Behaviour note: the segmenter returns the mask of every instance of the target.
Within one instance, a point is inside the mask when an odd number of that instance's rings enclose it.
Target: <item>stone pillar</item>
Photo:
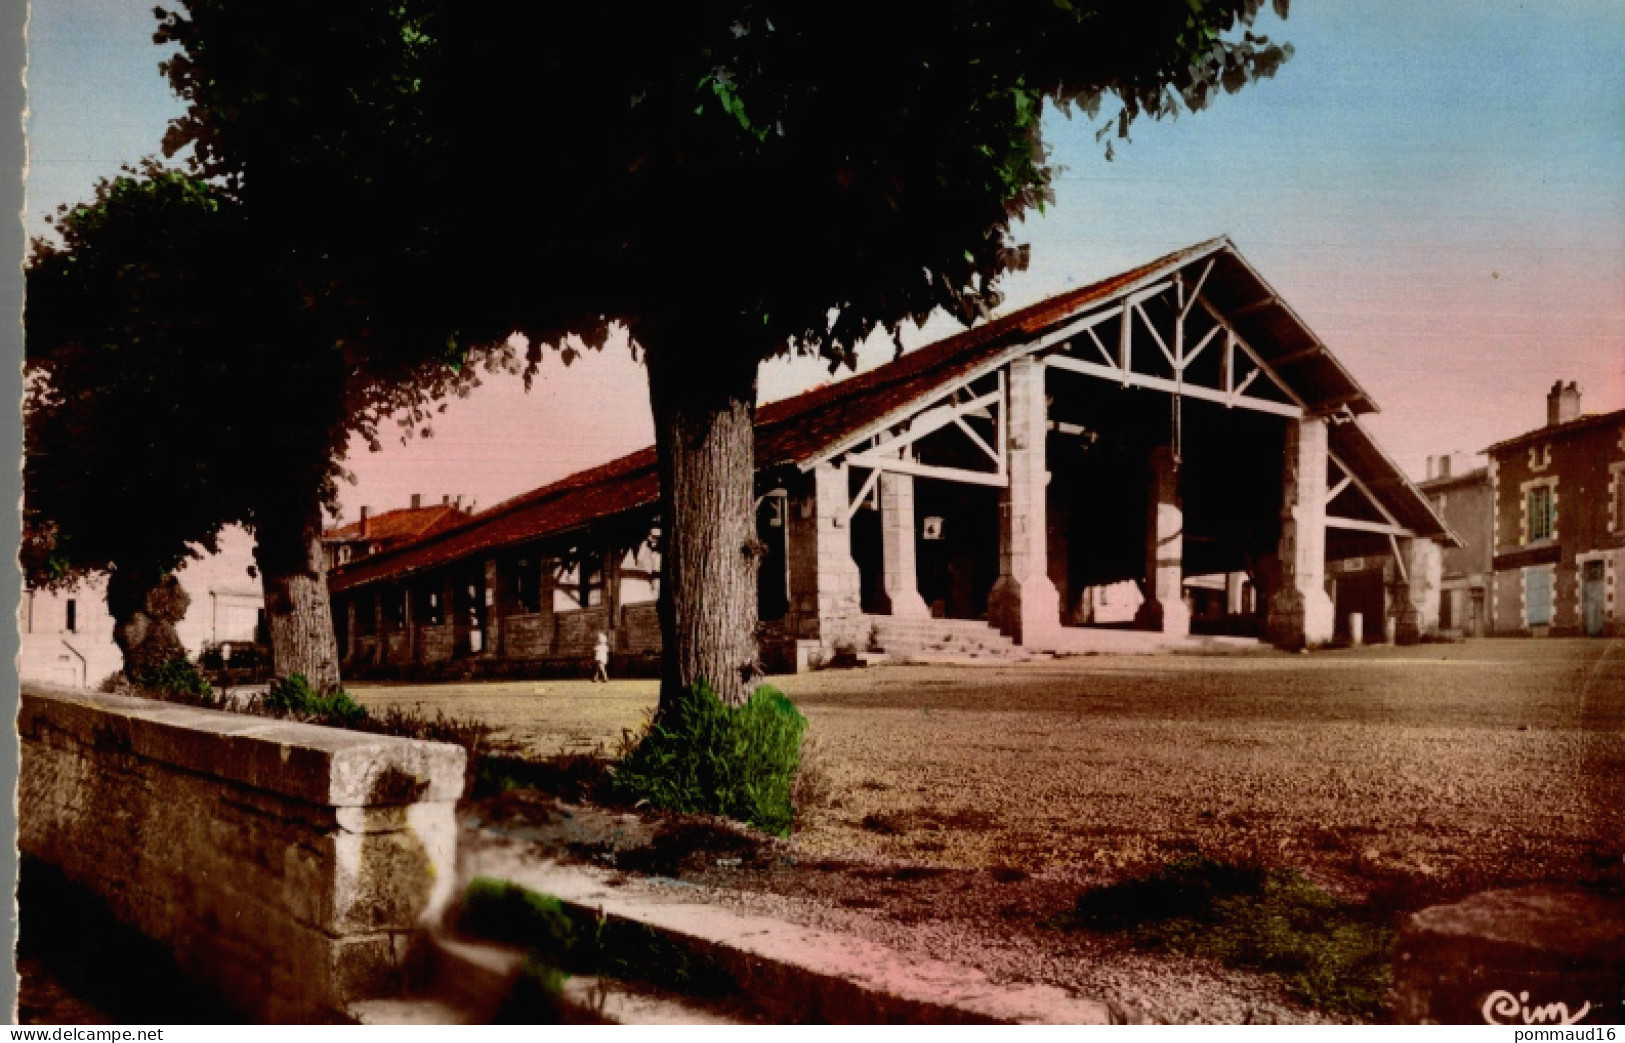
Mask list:
[[[1328,422],[1318,417],[1286,422],[1279,586],[1271,598],[1267,629],[1271,640],[1285,648],[1316,647],[1333,639],[1336,611],[1325,589],[1325,509],[1328,443]]]
[[[1400,644],[1413,644],[1438,634],[1442,575],[1442,549],[1434,540],[1423,538],[1403,538],[1397,541],[1404,570],[1395,590],[1395,643]]]
[[[1145,552],[1145,583],[1146,599],[1136,614],[1136,623],[1143,628],[1177,636],[1190,634],[1190,613],[1183,599],[1183,537],[1178,465],[1171,447],[1159,445],[1150,453]]]
[[[861,608],[859,571],[851,555],[851,540],[845,512],[850,502],[848,471],[845,467],[827,463],[816,466],[804,479],[804,484],[789,504],[788,554],[789,558],[790,621],[795,639],[817,640],[826,652],[832,652],[838,643],[860,648],[867,645]]]
[[[916,530],[913,476],[883,472],[879,477],[880,513],[882,537],[883,583],[891,616],[898,618],[926,618],[931,614],[918,591],[915,536]]]
[[[1019,644],[1036,645],[1060,631],[1059,595],[1047,572],[1047,481],[1046,456],[1047,410],[1043,364],[1027,356],[1013,361],[1008,369],[1008,484],[1000,493],[1000,574],[989,595],[989,621]]]
[[[489,658],[500,655],[501,626],[506,606],[501,596],[499,562],[493,558],[486,561],[484,567],[484,595],[485,613],[482,655]]]
[[[1226,605],[1226,614],[1232,616],[1241,616],[1247,614],[1244,599],[1245,586],[1247,575],[1243,572],[1228,572],[1225,577]]]

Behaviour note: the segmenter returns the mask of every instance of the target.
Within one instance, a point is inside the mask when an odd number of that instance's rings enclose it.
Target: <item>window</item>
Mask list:
[[[1551,539],[1554,534],[1554,509],[1553,490],[1548,486],[1538,486],[1528,491],[1528,538],[1530,542]]]
[[[76,599],[71,598],[66,600],[65,623],[65,629],[69,632],[77,633],[77,604]]]

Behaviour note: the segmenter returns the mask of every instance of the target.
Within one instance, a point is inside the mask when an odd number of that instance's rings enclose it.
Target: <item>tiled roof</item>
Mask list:
[[[1546,425],[1498,442],[1488,447],[1484,452],[1493,454],[1534,442],[1562,438],[1601,425],[1605,426],[1614,423],[1625,423],[1625,408],[1602,414],[1584,414],[1572,420],[1553,425]]]
[[[1279,373],[1312,408],[1346,407],[1356,413],[1375,411],[1375,403],[1241,257],[1226,237],[1195,245],[1073,291],[1056,295],[903,355],[872,370],[757,409],[757,468],[806,464],[838,450],[882,422],[927,397],[1029,350],[1037,335],[1100,304],[1155,283],[1205,259],[1214,262],[1201,291],[1223,312],[1242,311],[1247,318],[1233,320],[1238,330],[1267,361],[1280,361]],[[598,519],[655,505],[659,493],[654,448],[648,448],[513,498],[410,545],[354,562],[335,571],[329,579],[331,589],[340,590],[578,529]],[[1419,493],[1367,439],[1351,434],[1365,458],[1394,471],[1393,480],[1368,484],[1409,486],[1407,512],[1444,531]]]
[[[359,521],[323,532],[324,538],[338,540],[375,540],[386,543],[406,539],[414,539],[443,530],[470,516],[457,506],[441,504],[428,507],[395,509],[367,518],[364,536]]]

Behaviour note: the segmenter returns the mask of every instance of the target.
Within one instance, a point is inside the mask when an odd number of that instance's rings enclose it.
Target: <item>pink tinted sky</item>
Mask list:
[[[1537,5],[1498,0],[1341,0],[1295,6],[1289,22],[1266,21],[1265,29],[1290,40],[1298,53],[1277,78],[1220,100],[1212,110],[1170,123],[1141,125],[1109,164],[1086,126],[1054,117],[1046,129],[1063,173],[1054,209],[1017,230],[1033,247],[1033,269],[1007,282],[1010,307],[1021,305],[1214,235],[1227,234],[1374,395],[1384,411],[1368,421],[1401,466],[1419,476],[1427,454],[1472,451],[1543,422],[1545,389],[1556,379],[1580,381],[1588,412],[1625,407],[1625,8],[1611,0],[1553,0]],[[651,441],[644,375],[621,343],[566,368],[551,357],[528,396],[513,378],[494,379],[467,401],[453,402],[430,439],[350,455],[359,484],[342,490],[345,513],[403,505],[414,491],[431,500],[457,493],[484,506]],[[147,5],[119,0],[34,0],[31,17],[29,226],[36,233],[55,204],[83,199],[95,179],[154,149],[175,104],[157,74]],[[830,378],[820,362],[801,360],[763,367],[762,397],[778,398]],[[905,338],[914,347],[957,328],[941,317]],[[862,352],[865,367],[892,357],[888,342]]]

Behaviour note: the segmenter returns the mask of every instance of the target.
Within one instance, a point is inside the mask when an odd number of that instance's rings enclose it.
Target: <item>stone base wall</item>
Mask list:
[[[554,655],[592,657],[598,634],[602,632],[607,634],[610,629],[608,608],[600,606],[591,608],[557,613]]]
[[[437,662],[452,659],[455,649],[455,635],[453,627],[448,625],[430,626],[426,625],[418,627],[417,638],[420,658],[426,662]]]
[[[651,654],[658,655],[662,646],[662,638],[656,602],[625,604],[621,609],[621,617],[617,635],[618,651],[631,654],[647,655]]]
[[[456,833],[453,807],[464,786],[465,753],[460,747],[370,735],[117,696],[31,686],[24,689],[20,714],[19,849],[95,895],[122,922],[171,949],[181,970],[249,1016],[264,1021],[322,1021],[343,1018],[347,1003],[399,992],[416,932],[440,914],[453,891]]]

